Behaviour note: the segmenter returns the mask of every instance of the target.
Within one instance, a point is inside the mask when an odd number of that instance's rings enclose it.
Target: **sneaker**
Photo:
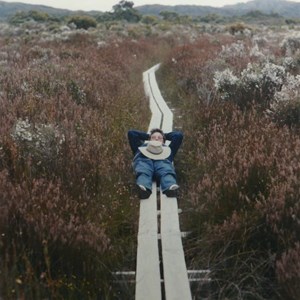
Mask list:
[[[152,191],[148,189],[144,186],[142,185],[138,185],[139,194],[139,198],[141,199],[145,199],[149,198],[152,192]]]
[[[170,186],[169,189],[164,192],[165,193],[167,197],[176,197],[178,192],[179,186],[176,184],[174,184]]]

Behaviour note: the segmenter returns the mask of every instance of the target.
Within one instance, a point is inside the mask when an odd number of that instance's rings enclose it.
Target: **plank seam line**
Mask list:
[[[162,128],[162,126],[164,119],[164,113],[159,104],[158,101],[155,96],[153,90],[150,77],[150,72],[147,72],[148,83],[150,88],[152,97],[157,107],[161,113],[161,121],[159,127],[160,128]]]

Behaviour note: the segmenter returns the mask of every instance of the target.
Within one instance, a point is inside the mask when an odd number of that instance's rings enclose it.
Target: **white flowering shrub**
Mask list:
[[[263,96],[268,100],[272,99],[276,91],[280,90],[281,88],[286,75],[285,68],[282,66],[276,65],[272,63],[266,63],[262,69],[261,71],[261,75],[262,79],[261,86]]]
[[[223,71],[217,71],[214,76],[214,83],[216,88],[221,94],[221,98],[225,100],[229,100],[233,96],[237,89],[237,85],[239,80],[233,73],[230,69],[226,69]]]
[[[64,136],[57,127],[51,124],[36,124],[30,123],[28,119],[22,120],[23,119],[18,119],[13,129],[11,134],[13,138],[20,148],[20,152],[23,158],[31,157],[32,161],[40,165],[44,163],[51,164],[53,160],[57,158],[60,153],[61,147],[65,140]]]
[[[268,114],[272,117],[275,122],[281,125],[286,125],[290,127],[294,127],[299,128],[300,126],[300,75],[295,76],[290,74],[288,74],[284,83],[281,90],[276,92],[274,96],[274,100],[272,101],[270,106],[270,110],[268,110]]]
[[[243,88],[247,91],[250,92],[254,90],[259,90],[260,88],[261,83],[263,79],[263,77],[257,65],[249,63],[247,66],[247,68],[242,71],[241,74],[240,80],[243,84]]]
[[[281,47],[285,54],[289,56],[295,54],[295,53],[300,51],[300,35],[299,33],[285,38],[284,38],[281,44]]]
[[[243,42],[236,42],[238,43],[233,43],[229,45],[223,46],[225,45],[222,45],[222,49],[220,53],[221,58],[227,59],[236,58],[240,58],[244,57],[247,53],[246,48]]]
[[[297,67],[295,59],[293,57],[287,56],[288,57],[283,57],[283,59],[282,63],[286,70],[288,71],[293,70]]]
[[[258,44],[253,44],[255,45],[251,48],[249,52],[249,56],[255,58],[260,61],[264,61],[266,58],[265,54],[260,50]]]
[[[262,35],[254,35],[252,39],[252,43],[258,46],[259,47],[265,47],[267,46],[269,42],[266,36],[266,34]]]
[[[300,95],[300,75],[292,76],[294,75],[288,74],[287,75],[285,81],[280,91],[277,91],[274,96],[274,102],[284,102],[289,100],[298,98]]]
[[[33,139],[32,133],[30,131],[31,125],[28,120],[28,119],[24,120],[18,120],[16,124],[13,132],[12,135],[15,139],[16,140],[23,141],[27,141],[31,142]]]
[[[265,63],[264,65],[252,64],[249,63],[245,69],[241,71],[240,78],[234,75],[231,70],[227,69],[221,72],[217,71],[214,75],[214,79],[215,87],[220,94],[221,99],[235,102],[240,108],[244,108],[248,107],[253,103],[259,104],[266,109],[274,96],[275,92],[280,90],[284,81],[286,74],[284,67],[270,63]]]

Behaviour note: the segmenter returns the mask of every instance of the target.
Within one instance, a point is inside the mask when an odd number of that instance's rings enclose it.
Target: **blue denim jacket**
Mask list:
[[[144,142],[150,139],[150,134],[147,133],[142,131],[134,130],[129,130],[128,133],[128,138],[131,149],[134,155],[134,159],[141,156],[144,157],[144,155],[139,151],[138,147],[145,145],[147,144]],[[174,132],[165,133],[166,140],[170,141],[169,147],[171,148],[171,154],[167,159],[173,162],[175,156],[181,144],[183,139],[183,135],[181,132],[177,131],[172,131]]]

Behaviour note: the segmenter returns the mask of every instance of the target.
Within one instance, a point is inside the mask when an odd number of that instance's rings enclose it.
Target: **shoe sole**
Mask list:
[[[148,190],[142,190],[138,185],[138,190],[139,198],[142,199],[148,199],[150,196],[152,192]]]
[[[169,190],[165,191],[165,195],[168,197],[177,197],[178,191],[178,189],[174,190]]]

